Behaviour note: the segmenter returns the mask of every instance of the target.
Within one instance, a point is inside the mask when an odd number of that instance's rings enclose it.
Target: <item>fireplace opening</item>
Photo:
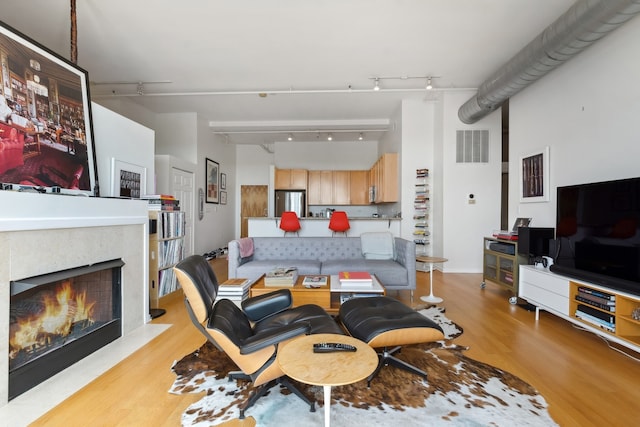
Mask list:
[[[121,260],[113,260],[10,282],[9,339],[9,401],[121,336],[122,332],[121,268],[125,263]]]

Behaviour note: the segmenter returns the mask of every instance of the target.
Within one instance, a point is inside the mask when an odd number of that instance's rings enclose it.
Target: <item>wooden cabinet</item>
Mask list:
[[[350,194],[350,171],[346,170],[347,171],[333,171],[333,205],[348,205],[351,203]]]
[[[397,202],[399,197],[398,180],[398,153],[386,153],[378,159],[370,171],[370,177],[371,185],[375,187],[375,203],[384,203]]]
[[[305,190],[307,189],[307,184],[308,174],[307,170],[299,169],[276,169],[275,172],[275,180],[274,178],[275,189],[282,189]]]
[[[369,172],[365,170],[352,170],[350,173],[350,205],[369,205]]]
[[[540,309],[545,310],[597,335],[631,349],[636,352],[640,352],[640,321],[633,315],[634,311],[640,309],[640,296],[633,295],[601,286],[565,277],[551,272],[547,269],[527,265],[520,267],[520,283],[519,296],[536,307],[536,320],[538,320]]]
[[[149,245],[149,284],[150,308],[158,308],[160,298],[178,289],[178,283],[172,268],[184,257],[185,224],[185,213],[176,211],[171,212],[165,211],[149,211],[150,222]]]
[[[518,273],[520,264],[526,264],[524,257],[518,255],[517,248],[517,241],[504,240],[495,238],[485,237],[484,242],[483,265],[483,278],[482,287],[486,286],[486,280],[489,280],[510,290],[514,296],[509,300],[513,304],[517,303],[518,287]]]
[[[308,190],[307,197],[309,205],[333,205],[334,197],[333,171],[309,171],[308,178]]]

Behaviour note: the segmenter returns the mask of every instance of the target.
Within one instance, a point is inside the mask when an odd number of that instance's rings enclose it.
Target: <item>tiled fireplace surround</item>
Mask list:
[[[148,217],[146,203],[141,201],[8,192],[0,192],[0,384],[0,409],[8,402],[8,332],[10,293],[9,285],[10,281],[108,260],[121,258],[125,264],[122,268],[122,291],[123,299],[122,322],[122,337],[115,342],[123,340],[148,321],[148,241],[147,237]]]

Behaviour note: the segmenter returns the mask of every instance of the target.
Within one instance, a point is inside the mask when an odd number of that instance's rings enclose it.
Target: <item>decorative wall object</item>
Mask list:
[[[222,205],[226,205],[227,203],[227,192],[225,191],[221,191],[220,194],[220,202]]]
[[[146,168],[141,166],[129,163],[112,158],[112,195],[115,197],[128,197],[137,199],[146,194]]]
[[[226,174],[222,173],[220,175],[220,186],[221,190],[226,190]]]
[[[521,167],[520,180],[520,202],[547,202],[549,199],[549,156],[550,150],[548,145],[543,149],[523,156],[520,163]]]
[[[219,173],[219,163],[212,160],[206,157],[206,202],[211,203],[218,204],[220,196]]]

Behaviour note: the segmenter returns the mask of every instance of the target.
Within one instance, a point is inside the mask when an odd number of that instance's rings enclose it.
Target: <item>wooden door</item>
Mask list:
[[[264,185],[241,185],[241,237],[248,237],[248,218],[253,217],[266,217],[268,214],[268,186]]]

